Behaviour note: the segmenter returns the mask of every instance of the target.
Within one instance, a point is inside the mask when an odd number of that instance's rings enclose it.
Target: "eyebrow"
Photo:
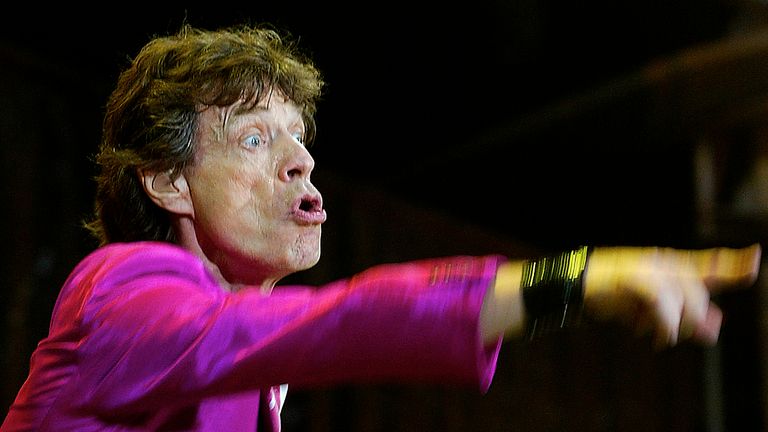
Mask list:
[[[219,108],[222,115],[220,118],[222,131],[226,130],[230,118],[237,117],[241,117],[250,114],[268,110],[268,104],[265,106],[261,104],[261,101],[254,103],[247,103],[239,101],[231,105]]]

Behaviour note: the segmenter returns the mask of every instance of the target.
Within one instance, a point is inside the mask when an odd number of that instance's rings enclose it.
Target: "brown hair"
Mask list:
[[[301,108],[307,130],[305,142],[309,143],[314,136],[316,104],[324,85],[319,72],[310,61],[299,52],[295,44],[272,28],[243,25],[212,31],[198,29],[186,24],[174,35],[155,38],[145,45],[119,77],[117,85],[107,103],[101,144],[95,160],[101,172],[96,176],[97,186],[94,207],[94,218],[84,224],[102,245],[112,242],[147,240],[175,241],[168,213],[155,205],[145,193],[137,175],[139,169],[170,171],[176,176],[192,160],[198,115],[202,108],[210,106],[228,106],[239,100],[258,100],[269,91],[277,90]]]

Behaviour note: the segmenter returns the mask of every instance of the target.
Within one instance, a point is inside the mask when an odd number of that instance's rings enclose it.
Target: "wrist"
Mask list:
[[[524,262],[520,286],[526,313],[527,335],[531,339],[539,335],[569,326],[580,318],[584,295],[584,288],[583,284],[588,258],[592,250],[585,246],[555,255]]]

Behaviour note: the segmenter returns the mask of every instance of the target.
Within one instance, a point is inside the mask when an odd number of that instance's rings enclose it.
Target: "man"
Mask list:
[[[321,195],[310,181],[315,162],[305,146],[314,136],[315,104],[324,87],[320,72],[274,31],[252,27],[205,31],[185,26],[177,35],[150,40],[120,77],[107,105],[94,220],[87,225],[103,244],[74,269],[61,291],[51,319],[50,332],[33,354],[29,374],[0,430],[164,430],[227,431],[280,430],[279,414],[288,384],[306,387],[366,380],[437,381],[476,386],[481,392],[489,388],[503,339],[539,334],[551,316],[567,317],[574,309],[649,331],[661,348],[686,340],[716,343],[723,314],[710,299],[710,290],[748,286],[757,276],[761,247],[693,251],[626,247],[580,248],[553,256],[517,262],[496,254],[452,257],[376,266],[351,277],[316,287],[276,285],[286,276],[314,266],[321,256],[321,224],[327,219]]]

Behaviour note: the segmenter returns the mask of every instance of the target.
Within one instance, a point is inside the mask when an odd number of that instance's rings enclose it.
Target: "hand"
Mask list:
[[[690,339],[710,346],[718,341],[723,312],[711,299],[712,294],[729,289],[745,288],[755,283],[759,270],[761,247],[756,244],[745,248],[714,248],[698,250],[683,250],[668,248],[642,247],[615,247],[595,248],[588,261],[584,279],[584,303],[586,312],[599,319],[614,319],[626,323],[640,334],[651,333],[655,346],[660,348],[672,346],[681,341]]]

